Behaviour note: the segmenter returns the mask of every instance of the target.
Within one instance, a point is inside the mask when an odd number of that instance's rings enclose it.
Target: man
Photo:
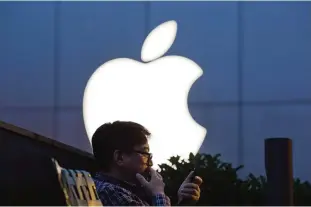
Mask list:
[[[132,122],[128,122],[116,121],[116,122],[104,124],[97,129],[92,138],[92,143],[94,156],[100,167],[101,171],[94,176],[94,180],[98,194],[103,205],[114,206],[150,206],[171,206],[170,200],[165,194],[164,189],[165,185],[160,174],[151,168],[152,164],[152,155],[149,151],[148,139],[150,135],[149,131],[139,124]],[[191,183],[192,171],[182,184],[178,192],[179,203],[185,200],[196,202],[200,196],[200,190],[199,185],[203,182],[200,177],[195,176]]]

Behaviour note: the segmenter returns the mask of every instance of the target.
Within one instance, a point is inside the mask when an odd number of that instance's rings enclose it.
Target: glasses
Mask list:
[[[135,150],[133,151],[146,157],[147,157],[148,161],[147,162],[149,166],[152,166],[152,157],[153,157],[152,153],[145,152],[143,151]]]
[[[144,156],[147,156],[148,159],[152,159],[152,153],[145,152],[143,151],[135,150],[133,151]]]

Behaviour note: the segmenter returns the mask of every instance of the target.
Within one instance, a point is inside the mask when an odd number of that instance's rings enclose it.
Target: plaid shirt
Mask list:
[[[164,194],[159,194],[155,196],[148,196],[143,188],[140,186],[128,183],[124,181],[118,180],[109,176],[105,175],[101,173],[97,173],[93,178],[96,188],[98,194],[101,201],[104,206],[151,206],[149,205],[156,206],[170,206],[170,199]]]

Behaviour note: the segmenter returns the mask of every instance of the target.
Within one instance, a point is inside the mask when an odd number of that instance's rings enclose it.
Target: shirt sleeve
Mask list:
[[[171,206],[171,205],[169,197],[164,194],[158,194],[154,196],[153,197],[152,201],[154,206]]]

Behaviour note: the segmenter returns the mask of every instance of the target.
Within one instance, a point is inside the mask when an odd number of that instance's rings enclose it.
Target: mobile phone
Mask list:
[[[194,171],[194,172],[191,177],[190,180],[191,178],[191,182],[194,182],[195,178],[195,176],[197,176],[198,175],[196,167],[195,169],[194,167],[192,171]]]

